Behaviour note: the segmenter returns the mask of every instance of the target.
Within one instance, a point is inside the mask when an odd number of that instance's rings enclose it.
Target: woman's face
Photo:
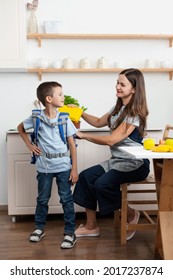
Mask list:
[[[130,100],[135,92],[135,87],[134,89],[132,85],[129,81],[124,74],[123,74],[119,75],[119,76],[117,80],[116,89],[116,95],[117,97],[122,99],[123,105],[124,105],[128,104]]]

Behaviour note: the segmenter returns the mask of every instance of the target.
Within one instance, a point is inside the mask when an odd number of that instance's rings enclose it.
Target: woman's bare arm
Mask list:
[[[98,128],[103,127],[108,125],[108,121],[107,120],[109,113],[104,114],[103,116],[99,118],[100,117],[96,117],[92,115],[88,114],[84,112],[83,111],[82,117],[87,123],[93,126]]]
[[[112,146],[120,142],[131,134],[135,128],[135,126],[130,124],[122,123],[109,135],[96,135],[88,133],[83,133],[79,131],[75,134],[81,139],[84,139],[90,142],[92,142],[96,144],[103,145]]]

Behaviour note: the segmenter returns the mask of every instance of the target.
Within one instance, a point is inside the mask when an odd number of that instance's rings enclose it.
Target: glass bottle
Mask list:
[[[29,19],[28,28],[28,33],[38,33],[38,28],[37,19],[35,14],[35,10],[31,10]]]

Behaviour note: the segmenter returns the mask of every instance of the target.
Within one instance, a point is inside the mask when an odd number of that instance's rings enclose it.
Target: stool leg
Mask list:
[[[114,227],[116,228],[120,228],[120,210],[118,209],[119,210],[115,210],[114,213]]]
[[[127,184],[122,184],[121,187],[122,198],[121,201],[121,244],[124,245],[126,244],[127,228]]]

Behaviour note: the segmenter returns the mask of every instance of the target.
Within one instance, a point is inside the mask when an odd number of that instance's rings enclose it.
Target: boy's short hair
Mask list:
[[[52,98],[53,94],[53,88],[57,87],[61,87],[62,89],[62,85],[60,83],[52,81],[48,82],[45,82],[40,84],[37,89],[37,96],[38,100],[43,104],[44,107],[46,104],[46,98],[47,96],[51,96]]]

